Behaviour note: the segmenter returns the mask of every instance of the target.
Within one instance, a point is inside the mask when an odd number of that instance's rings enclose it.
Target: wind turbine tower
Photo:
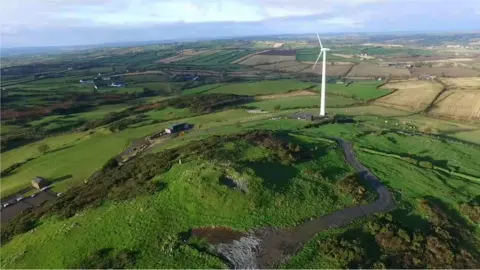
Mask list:
[[[322,55],[323,53],[322,73],[321,95],[320,100],[320,111],[319,116],[325,116],[325,98],[326,78],[326,57],[327,51],[331,50],[327,48],[324,48],[322,44],[319,36],[317,32],[317,36],[320,46],[320,52],[318,56],[312,69],[313,71],[315,68],[317,63]]]

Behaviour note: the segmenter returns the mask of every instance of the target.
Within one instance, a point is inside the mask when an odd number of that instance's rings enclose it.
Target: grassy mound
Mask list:
[[[336,183],[350,173],[350,168],[344,164],[341,151],[333,144],[293,135],[264,132],[250,132],[242,135],[215,136],[200,142],[192,142],[180,147],[141,157],[119,167],[105,167],[104,171],[92,176],[86,185],[66,192],[59,199],[36,210],[25,213],[2,227],[2,265],[10,267],[28,267],[56,268],[110,265],[120,257],[126,267],[154,268],[169,267],[173,268],[200,267],[204,268],[223,267],[223,263],[216,258],[198,251],[182,243],[178,234],[191,228],[207,226],[225,226],[241,231],[266,226],[293,226],[312,216],[323,215],[353,203],[353,195],[341,193],[343,189]],[[84,263],[91,258],[96,258],[105,249],[109,251],[106,261],[100,260],[94,265]],[[223,180],[228,177],[243,189],[224,184]]]

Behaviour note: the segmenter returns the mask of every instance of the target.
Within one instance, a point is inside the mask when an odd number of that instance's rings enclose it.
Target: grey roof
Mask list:
[[[167,128],[172,129],[173,129],[178,126],[183,126],[187,123],[176,123],[178,124],[174,124]]]
[[[39,182],[45,181],[45,179],[41,177],[38,176],[36,177],[31,181],[35,183],[41,183]]]

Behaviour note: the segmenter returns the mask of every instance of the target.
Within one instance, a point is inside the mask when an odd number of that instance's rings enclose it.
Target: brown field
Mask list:
[[[448,90],[443,93],[434,104],[432,109],[427,113],[433,116],[451,119],[462,120],[480,120],[480,91],[456,90]]]
[[[258,65],[254,67],[263,70],[276,70],[288,72],[298,72],[310,67],[312,66],[310,65],[295,61],[290,61],[292,62],[284,62],[272,64],[264,65]]]
[[[241,62],[255,55],[257,55],[265,52],[269,50],[264,50],[262,51],[256,52],[245,56],[237,59],[231,62],[231,64],[236,64]]]
[[[186,59],[190,58],[190,57],[202,54],[207,55],[215,53],[221,50],[199,50],[197,51],[189,49],[181,52],[174,56],[169,57],[156,61],[159,63],[170,63],[175,62]]]
[[[345,76],[346,73],[351,69],[353,65],[328,65],[327,63],[327,75],[332,76]],[[322,67],[321,63],[318,63],[314,70],[310,68],[304,70],[301,72],[320,74],[322,74]]]
[[[468,90],[480,90],[480,77],[465,77],[461,78],[440,78],[441,81],[445,84],[446,84],[448,88],[452,89],[461,90],[459,89]]]
[[[291,62],[296,60],[296,56],[291,56],[271,55],[254,55],[250,57],[241,62],[239,62],[239,64],[253,66],[255,65],[270,64],[282,62]]]
[[[383,77],[387,77],[391,76],[393,78],[407,78],[411,76],[410,72],[407,68],[385,67],[374,64],[368,63],[360,63],[352,68],[352,70],[346,75],[349,77],[368,77],[372,78]]]
[[[390,89],[398,89],[396,91],[375,101],[374,104],[391,107],[392,108],[399,109],[407,111],[416,112],[426,109],[440,92],[442,91],[443,87],[441,84],[433,81],[425,81],[413,79],[414,80],[408,80],[393,82],[384,85],[383,88]]]
[[[273,48],[279,48],[283,46],[285,44],[283,43],[275,43],[273,46]]]
[[[440,67],[438,68],[420,67],[418,68],[412,68],[412,76],[429,75],[433,75],[441,77],[443,76],[450,77],[471,77],[480,76],[480,71],[472,70],[474,69],[460,68],[442,68]]]

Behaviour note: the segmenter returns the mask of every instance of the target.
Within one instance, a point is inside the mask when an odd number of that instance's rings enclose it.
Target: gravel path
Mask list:
[[[215,253],[227,260],[232,268],[250,268],[275,268],[279,265],[286,262],[302,248],[303,246],[320,232],[329,229],[344,226],[357,219],[366,217],[377,213],[390,211],[395,207],[395,203],[393,195],[380,181],[380,180],[356,159],[352,146],[352,144],[340,138],[330,138],[337,141],[343,149],[346,162],[355,169],[378,194],[378,198],[375,202],[364,205],[358,205],[346,208],[304,223],[296,227],[288,229],[278,229],[270,228],[257,230],[237,240],[212,246]]]

